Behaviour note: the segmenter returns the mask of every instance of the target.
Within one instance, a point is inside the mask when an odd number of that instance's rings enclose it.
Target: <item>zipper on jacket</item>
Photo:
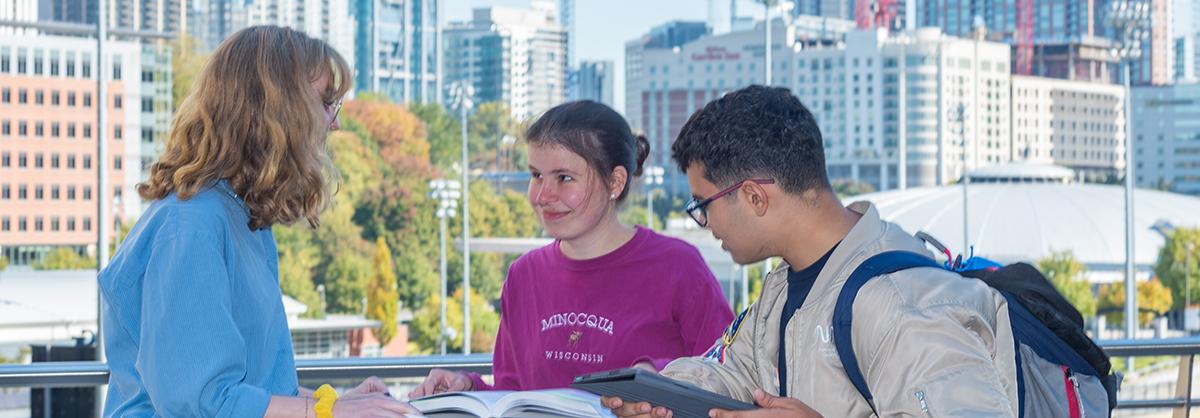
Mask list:
[[[1079,384],[1073,375],[1069,367],[1063,365],[1061,368],[1064,374],[1064,381],[1070,418],[1084,418],[1082,400],[1079,395]]]

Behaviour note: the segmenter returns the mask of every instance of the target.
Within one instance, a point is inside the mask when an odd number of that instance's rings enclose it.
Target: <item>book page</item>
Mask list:
[[[496,415],[491,412],[491,408],[507,395],[515,393],[511,391],[479,391],[475,392],[448,392],[425,397],[410,401],[411,405],[421,411],[425,415],[433,417],[476,417],[487,418]]]
[[[575,389],[564,388],[533,391],[512,392],[493,404],[492,408],[495,418],[549,416],[580,418],[607,418],[615,416],[608,409],[603,407],[598,395]]]

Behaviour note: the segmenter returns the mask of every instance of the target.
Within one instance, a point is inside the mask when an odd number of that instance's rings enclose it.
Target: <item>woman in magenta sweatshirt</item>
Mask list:
[[[409,396],[415,398],[445,391],[486,390],[525,390],[566,387],[576,375],[631,366],[659,370],[675,358],[703,354],[721,335],[733,316],[716,280],[696,248],[678,239],[667,237],[645,228],[621,223],[616,210],[626,198],[650,150],[645,136],[634,136],[625,120],[608,106],[590,101],[575,101],[556,106],[545,113],[526,132],[531,178],[527,196],[547,233],[556,239],[553,243],[525,254],[511,265],[501,297],[501,319],[494,351],[494,385],[485,384],[478,375],[436,369]]]

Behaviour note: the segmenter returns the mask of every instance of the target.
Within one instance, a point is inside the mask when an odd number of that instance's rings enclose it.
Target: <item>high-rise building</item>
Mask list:
[[[1125,116],[1123,108],[1125,92],[1121,85],[1013,75],[1012,80],[1012,155],[1014,160],[1060,165],[1075,170],[1077,177],[1099,181],[1118,178],[1125,168]]]
[[[947,184],[961,177],[966,170],[1011,160],[1009,48],[1006,44],[944,36],[934,28],[888,36],[885,31],[855,31],[833,40],[808,40],[800,49],[787,44],[788,28],[775,24],[777,48],[773,48],[773,85],[790,88],[813,112],[823,133],[828,169],[832,178],[845,178],[867,183],[881,189]],[[701,38],[674,49],[643,50],[636,76],[627,68],[626,86],[637,104],[626,108],[627,119],[643,128],[651,142],[651,163],[670,167],[667,148],[692,112],[727,92],[764,81],[763,26],[755,30]],[[687,190],[680,173],[668,172],[668,190],[679,194]],[[905,149],[905,170],[900,170],[901,148]]]
[[[105,46],[106,64],[103,69],[97,64],[96,43],[90,39],[39,35],[15,35],[0,38],[0,238],[5,256],[16,265],[26,265],[41,259],[49,251],[58,247],[66,247],[81,253],[95,251],[96,228],[113,228],[113,225],[101,225],[96,217],[97,201],[111,203],[115,220],[128,219],[141,214],[142,202],[134,187],[143,179],[141,163],[147,147],[137,138],[143,127],[145,102],[154,92],[145,92],[139,77],[144,76],[142,45],[134,42],[112,41]],[[104,134],[110,155],[98,156],[96,139],[100,134],[96,121],[96,105],[108,107],[108,123]],[[98,158],[103,158],[109,168],[111,190],[97,190]],[[110,81],[105,98],[96,97],[96,78],[102,70]]]
[[[1149,34],[1144,40],[1141,47],[1142,57],[1131,65],[1131,82],[1135,85],[1167,85],[1172,83],[1175,71],[1175,45],[1172,27],[1173,23],[1172,12],[1173,0],[1146,0],[1150,7],[1150,21],[1148,26]]]
[[[1173,4],[1172,17],[1173,17],[1171,38],[1174,46],[1174,79],[1176,83],[1187,84],[1200,82],[1200,54],[1197,53],[1200,47],[1200,5],[1193,0],[1175,0]]]
[[[938,27],[951,36],[970,37],[980,28],[988,40],[1007,43],[1013,46],[1013,56],[1018,57],[1020,47],[1028,48],[1032,55],[1030,69],[1032,75],[1073,80],[1112,82],[1116,79],[1116,61],[1109,52],[1113,45],[1105,36],[1103,9],[1109,0],[1050,0],[1025,3],[1021,0],[920,0],[919,25]],[[1035,8],[1030,11],[1032,36],[1028,45],[1020,45],[1017,34],[1021,22],[1019,16],[1024,3]],[[1018,59],[1013,59],[1014,73],[1019,73],[1016,68]]]
[[[1132,131],[1135,147],[1135,174],[1139,186],[1165,189],[1181,193],[1200,194],[1200,84],[1193,84],[1153,87],[1137,87],[1132,90]]]
[[[858,5],[858,0],[801,0],[795,2],[791,12],[795,16],[813,16],[826,17],[845,20],[854,20],[856,16],[856,9]],[[895,3],[892,9],[898,9],[898,15],[903,14],[902,6],[903,0]]]
[[[226,38],[239,30],[256,25],[275,25],[293,28],[328,43],[342,55],[352,67],[356,65],[355,55],[356,49],[355,38],[357,25],[351,10],[352,0],[329,1],[325,0],[169,0],[176,2],[189,2],[182,10],[188,18],[185,28],[180,30],[198,39],[202,50],[213,50]],[[118,0],[123,1],[142,1],[149,2],[158,0]],[[378,0],[384,3],[391,0]]]
[[[713,34],[721,34],[728,33],[731,29],[733,17],[732,14],[735,8],[734,4],[737,0],[707,0],[707,24]]]
[[[705,22],[674,21],[654,27],[646,34],[636,39],[627,41],[625,45],[625,66],[623,70],[625,74],[625,114],[630,120],[630,124],[635,130],[645,129],[640,119],[629,118],[632,114],[642,114],[642,98],[644,86],[639,85],[636,81],[643,79],[646,75],[643,63],[644,56],[651,51],[670,51],[687,43],[709,34],[709,29]]]
[[[448,92],[455,83],[467,83],[474,86],[474,103],[499,102],[506,104],[516,119],[529,119],[566,99],[567,33],[559,23],[556,3],[548,0],[535,0],[529,9],[495,7],[474,9],[472,21],[453,23],[444,31],[444,87]]]
[[[358,91],[371,91],[385,94],[393,101],[399,103],[433,103],[439,101],[437,86],[437,74],[439,34],[438,27],[440,0],[354,0],[353,6],[356,23],[355,48],[356,87]]]
[[[0,20],[19,22],[34,22],[39,21],[41,10],[45,9],[39,7],[39,0],[5,0],[5,3],[0,4]],[[0,26],[0,35],[31,34],[37,33],[35,29],[18,28],[7,26]]]
[[[577,82],[574,86],[575,91],[571,96],[573,100],[590,100],[606,104],[610,107],[614,106],[614,85],[615,67],[613,61],[609,60],[599,61],[585,61],[580,62],[577,72],[578,77]]]

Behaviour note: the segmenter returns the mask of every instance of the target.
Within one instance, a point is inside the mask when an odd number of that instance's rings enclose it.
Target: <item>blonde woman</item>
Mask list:
[[[152,167],[149,180],[138,187],[139,195],[153,202],[134,227],[110,264],[100,275],[105,347],[111,372],[104,416],[225,417],[397,417],[416,410],[390,397],[380,380],[372,378],[339,398],[326,386],[313,393],[298,387],[287,320],[281,303],[276,246],[270,226],[304,221],[314,228],[331,192],[336,174],[326,153],[326,135],[339,127],[336,119],[342,96],[348,91],[351,74],[343,58],[327,44],[290,29],[271,26],[250,27],[231,36],[215,50],[175,117],[165,152]]]

